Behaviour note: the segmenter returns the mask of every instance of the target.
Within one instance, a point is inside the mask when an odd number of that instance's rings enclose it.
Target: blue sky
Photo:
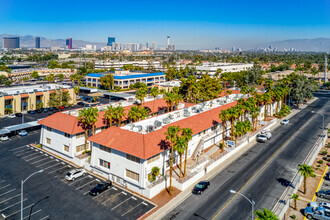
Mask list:
[[[55,39],[69,38],[99,42],[105,42],[108,36],[115,36],[117,42],[135,42],[142,43],[155,41],[160,46],[166,44],[166,36],[170,34],[172,43],[183,49],[211,49],[215,47],[222,47],[229,48],[233,46],[247,48],[261,43],[279,40],[302,38],[330,37],[330,0],[324,0],[270,0],[266,1],[256,0],[247,0],[225,1],[221,0],[189,1],[172,0],[162,1],[122,1],[100,0],[91,1],[63,0],[44,1],[36,0],[0,0],[0,33],[40,36]]]

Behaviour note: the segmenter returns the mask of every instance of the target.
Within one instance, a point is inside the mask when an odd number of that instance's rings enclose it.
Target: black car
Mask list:
[[[200,182],[196,185],[195,186],[193,190],[192,189],[192,193],[197,194],[202,194],[202,193],[205,189],[209,188],[210,184],[210,182],[208,181],[202,181]]]
[[[50,110],[47,108],[43,108],[43,112],[48,112]]]
[[[32,110],[27,111],[28,114],[36,114],[36,111]]]
[[[18,117],[22,117],[23,116],[22,113],[15,113],[15,116]]]
[[[99,195],[101,193],[107,189],[111,188],[112,187],[112,183],[111,181],[109,182],[104,182],[98,183],[95,187],[90,190],[89,194],[93,196]]]
[[[84,105],[84,102],[78,102],[77,105]]]
[[[40,108],[35,111],[38,113],[42,113],[44,111],[42,110],[44,109]]]
[[[53,111],[54,109],[55,108],[51,107],[50,106],[49,111]]]

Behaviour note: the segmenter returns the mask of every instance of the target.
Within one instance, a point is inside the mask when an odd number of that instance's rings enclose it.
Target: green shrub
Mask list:
[[[321,167],[320,163],[319,165],[318,163],[317,167]]]
[[[323,164],[323,160],[319,160],[318,162],[319,164]]]
[[[315,170],[318,170],[318,168],[315,168]]]
[[[329,142],[326,146],[326,148],[330,148],[330,144]]]
[[[38,143],[37,148],[42,148],[42,146],[43,145],[39,144]]]
[[[296,219],[296,215],[292,215],[291,217],[292,219]]]
[[[328,154],[329,153],[325,150],[324,150],[320,153],[324,156]]]
[[[85,150],[87,151],[83,151],[82,154],[83,155],[88,154],[92,151],[88,150]]]
[[[275,115],[280,118],[287,116],[291,111],[291,108],[289,106],[285,105],[281,108],[281,110]]]

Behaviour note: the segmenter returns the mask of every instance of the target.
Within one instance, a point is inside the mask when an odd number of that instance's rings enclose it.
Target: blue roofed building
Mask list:
[[[151,86],[157,83],[165,82],[166,81],[165,74],[162,72],[149,73],[145,72],[139,72],[133,71],[133,72],[122,70],[117,71],[108,73],[91,73],[87,74],[86,79],[86,85],[92,87],[101,87],[101,77],[105,76],[107,74],[112,74],[114,78],[114,85],[117,86],[121,87],[121,89],[127,89],[132,84],[136,84],[134,83],[139,82],[147,84],[147,86]]]

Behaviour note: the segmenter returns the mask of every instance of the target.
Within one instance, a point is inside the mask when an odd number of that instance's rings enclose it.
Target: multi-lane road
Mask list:
[[[241,196],[229,193],[231,189],[240,192],[255,202],[255,208],[259,210],[263,208],[271,209],[276,203],[287,186],[286,181],[291,181],[298,168],[298,164],[302,163],[312,148],[322,131],[322,117],[318,114],[311,113],[311,111],[315,111],[325,115],[325,124],[330,123],[327,114],[330,108],[330,99],[325,95],[317,95],[319,99],[291,118],[289,124],[277,127],[272,133],[273,137],[266,143],[258,143],[255,145],[243,155],[210,180],[211,186],[203,195],[191,195],[182,203],[173,209],[164,219],[224,219],[229,220],[238,219],[242,220],[247,219],[251,219],[251,204]]]

